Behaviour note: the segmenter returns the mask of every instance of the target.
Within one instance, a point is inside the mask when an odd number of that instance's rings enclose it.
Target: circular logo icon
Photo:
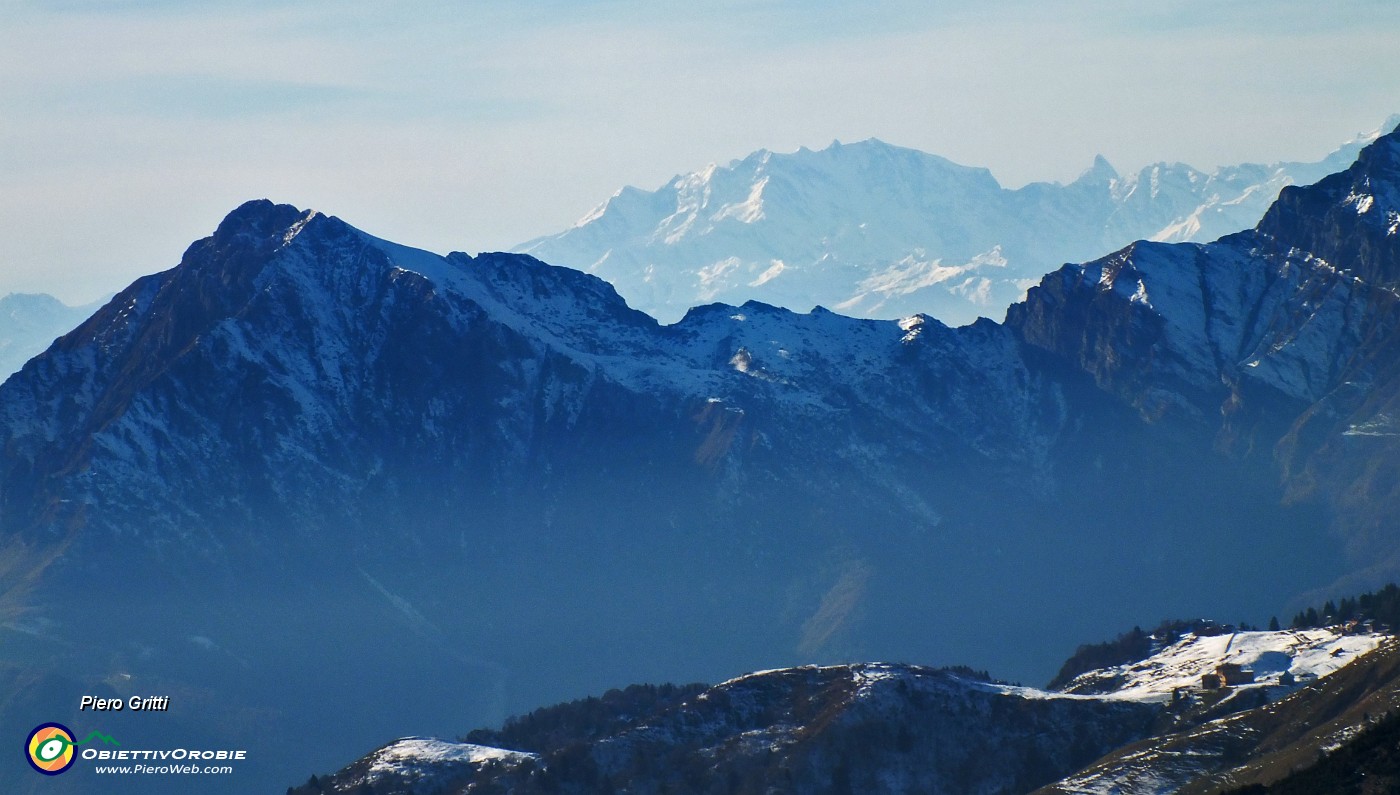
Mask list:
[[[57,775],[66,771],[73,763],[75,758],[73,733],[67,727],[57,723],[45,723],[35,728],[29,735],[25,745],[29,764],[37,771],[46,775]]]

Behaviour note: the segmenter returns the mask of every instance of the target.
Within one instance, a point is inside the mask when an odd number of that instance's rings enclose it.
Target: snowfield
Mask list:
[[[1301,684],[1328,675],[1378,647],[1392,636],[1381,634],[1345,634],[1336,627],[1323,629],[1241,632],[1205,637],[1189,635],[1143,662],[1088,673],[1075,679],[1064,689],[1071,691],[1087,677],[1103,678],[1105,674],[1120,679],[1121,683],[1108,697],[1148,701],[1169,700],[1175,690],[1200,688],[1202,675],[1213,672],[1221,664],[1234,664],[1254,673],[1255,681],[1238,688],[1277,686],[1286,672]]]

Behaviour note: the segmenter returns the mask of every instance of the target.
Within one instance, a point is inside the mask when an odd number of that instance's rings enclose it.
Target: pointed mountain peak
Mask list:
[[[182,258],[180,271],[190,271],[186,276],[193,278],[198,274],[222,273],[217,278],[222,282],[241,282],[252,278],[266,263],[273,254],[288,245],[308,228],[321,228],[323,233],[350,230],[347,224],[313,210],[304,210],[288,204],[278,204],[265,199],[247,201],[229,213],[219,224],[212,235],[192,243]],[[241,275],[232,277],[235,271]]]
[[[1119,174],[1102,154],[1097,154],[1090,167],[1080,174],[1074,183],[1098,183],[1110,181],[1119,178]]]

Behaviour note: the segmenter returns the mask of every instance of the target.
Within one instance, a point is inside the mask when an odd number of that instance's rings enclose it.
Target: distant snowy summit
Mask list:
[[[923,312],[955,326],[983,316],[997,319],[1046,273],[1069,261],[1082,261],[1141,239],[1166,242],[1205,241],[1255,225],[1286,184],[1309,184],[1352,163],[1363,146],[1400,125],[1399,114],[1375,131],[1349,142],[1318,163],[1237,164],[1206,173],[1181,163],[1159,163],[1122,176],[1101,156],[1071,184],[1035,183],[1013,190],[1002,187],[987,169],[962,166],[938,156],[871,140],[785,154],[760,150],[741,160],[676,177],[654,192],[625,187],[566,231],[523,243],[515,249],[552,263],[585,270],[611,282],[630,305],[669,323],[679,319],[689,307],[714,302],[737,304],[753,299],[803,312],[818,304],[854,316],[891,319]]]

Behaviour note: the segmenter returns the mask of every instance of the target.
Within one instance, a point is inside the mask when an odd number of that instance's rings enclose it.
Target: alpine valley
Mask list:
[[[1102,692],[1049,695],[957,671],[851,660],[974,665],[1010,679],[1044,682],[1079,641],[1157,618],[1234,611],[1255,620],[1327,594],[1356,592],[1400,574],[1400,133],[1372,141],[1349,167],[1308,187],[1286,187],[1255,228],[1207,244],[1146,242],[1046,275],[1005,318],[952,328],[928,316],[860,320],[817,308],[804,315],[760,303],[698,306],[670,326],[630,307],[600,278],[517,254],[435,255],[375,238],[334,217],[260,200],[241,205],[172,269],[138,280],[0,386],[0,709],[6,726],[55,722],[108,733],[133,747],[244,747],[251,761],[228,781],[201,780],[201,792],[275,790],[398,736],[451,735],[544,705],[643,681],[726,681],[715,688],[644,689],[569,754],[607,773],[655,763],[690,771],[728,742],[724,785],[784,787],[762,775],[768,748],[798,777],[844,747],[840,726],[863,725],[925,761],[918,771],[874,785],[855,767],[796,782],[880,791],[1025,791],[1086,770],[1078,781],[1122,782],[1136,774],[1105,755],[1218,716]],[[1318,678],[1288,699],[1306,699],[1390,647],[1319,628],[1314,635],[1237,638],[1275,697],[1290,691],[1283,672]],[[472,746],[418,739],[362,765],[529,771],[569,764],[538,736],[519,748],[484,737]],[[5,766],[4,791],[190,791],[186,781],[97,781],[90,769],[49,780]],[[170,697],[164,720],[77,712],[77,695]],[[1200,672],[1182,660],[1230,659],[1198,634],[1152,651],[1186,680]],[[951,715],[972,716],[966,746],[943,753]]]

